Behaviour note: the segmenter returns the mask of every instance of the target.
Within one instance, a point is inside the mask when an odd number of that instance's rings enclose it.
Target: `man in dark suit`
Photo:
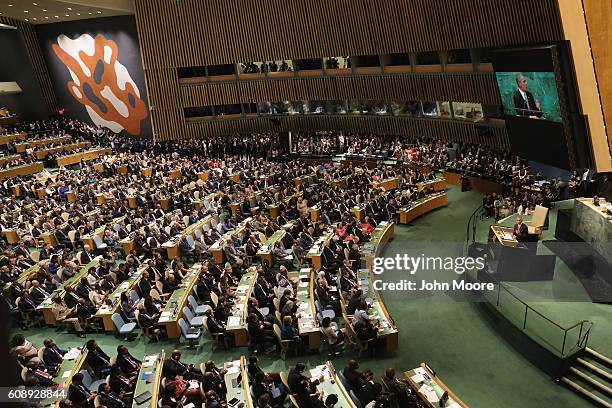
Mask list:
[[[117,354],[116,363],[124,374],[129,377],[137,374],[139,369],[141,365],[141,361],[133,357],[129,352],[128,348],[122,344],[117,347]]]
[[[528,88],[527,78],[520,74],[516,75],[516,81],[518,88],[513,97],[516,115],[526,117],[535,117],[540,118],[544,114],[541,110],[541,103],[535,100],[532,93],[527,90]]]
[[[110,369],[110,359],[108,355],[98,347],[96,341],[92,339],[87,341],[86,346],[88,351],[86,359],[86,362],[94,372],[98,378],[103,378],[109,373]]]
[[[187,380],[196,379],[194,380],[202,381],[203,377],[201,371],[193,366],[193,364],[186,364],[180,361],[181,356],[181,352],[178,350],[173,350],[170,358],[165,360],[163,366],[163,370],[165,375],[170,376],[180,375]]]
[[[67,350],[62,350],[56,345],[52,339],[49,338],[44,340],[45,347],[43,350],[43,360],[44,364],[48,367],[57,367],[61,364],[63,360],[63,356],[67,353]]]
[[[110,386],[105,383],[101,383],[98,389],[98,393],[100,397],[100,404],[108,408],[123,408],[128,406],[128,401],[121,398],[122,393],[118,394],[111,390]]]
[[[90,392],[87,387],[83,383],[83,373],[77,373],[73,375],[72,380],[67,392],[67,398],[72,402],[74,406],[81,408],[85,408],[94,407],[94,400],[97,392]]]
[[[528,240],[528,228],[523,222],[523,218],[519,215],[516,219],[516,223],[514,226],[513,230],[513,234],[517,241],[522,242],[524,242]]]

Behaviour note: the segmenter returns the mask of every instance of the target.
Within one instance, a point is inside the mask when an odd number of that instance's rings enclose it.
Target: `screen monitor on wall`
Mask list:
[[[537,72],[516,71],[512,72],[495,72],[504,113],[509,116],[516,116],[540,120],[547,120],[560,123],[562,122],[556,85],[555,72]]]

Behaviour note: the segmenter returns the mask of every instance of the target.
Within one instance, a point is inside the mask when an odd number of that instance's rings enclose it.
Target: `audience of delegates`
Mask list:
[[[193,263],[202,267],[194,292],[197,302],[210,306],[204,313],[207,329],[228,349],[235,337],[227,334],[227,322],[237,304],[236,290],[245,272],[258,274],[248,298],[246,327],[253,350],[270,353],[280,348],[280,341],[289,340],[297,355],[309,350],[308,337],[299,336],[300,303],[297,298],[298,284],[287,273],[308,263],[306,255],[320,237],[329,236],[321,248],[322,268],[316,271],[314,294],[320,308],[333,310],[336,317],[320,321],[332,355],[341,354],[346,337],[353,334],[376,349],[380,323],[370,320],[365,295],[359,288],[357,272],[361,265],[361,252],[379,223],[397,220],[397,209],[437,192],[428,187],[420,190],[416,184],[433,179],[441,168],[498,179],[505,185],[503,194],[486,196],[483,202],[491,216],[499,217],[503,210],[522,212],[557,198],[562,185],[542,183],[540,193],[522,188],[540,180],[517,157],[469,145],[449,145],[440,141],[329,132],[297,137],[297,152],[329,155],[336,152],[365,156],[386,156],[398,159],[398,165],[386,166],[380,161],[346,166],[312,165],[292,156],[282,161],[269,160],[282,152],[277,134],[239,135],[166,143],[126,139],[75,121],[59,120],[28,125],[27,132],[43,130],[48,134],[79,134],[96,145],[111,146],[114,154],[85,164],[79,170],[61,169],[46,178],[36,175],[10,179],[0,184],[0,228],[5,234],[0,243],[0,279],[4,284],[3,301],[20,315],[23,326],[40,321],[39,305],[49,300],[56,319],[82,337],[99,323],[94,315],[118,286],[139,270],[143,274],[133,290],[120,293],[119,310],[124,320],[137,322],[143,329],[160,332],[158,322],[167,297],[178,288]],[[98,379],[110,378],[95,391],[85,390],[78,375],[68,391],[68,399],[78,406],[90,406],[97,395],[106,406],[128,406],[141,362],[120,345],[115,365],[94,339],[86,342],[87,363]],[[181,352],[175,349],[164,363],[165,386],[160,404],[172,407],[191,402],[196,406],[223,406],[226,392],[222,371],[209,361],[204,372],[181,360]],[[382,383],[374,382],[372,372],[361,372],[355,360],[342,372],[363,406],[407,406],[413,396],[408,386],[388,371]],[[33,372],[31,383],[45,383],[65,351],[47,338],[41,362],[37,348],[23,337],[15,336],[11,344],[14,357]],[[282,406],[287,394],[276,374],[260,371],[255,360],[248,363],[256,401],[261,406]],[[318,379],[308,379],[300,363],[289,374],[289,387],[301,406],[330,407],[335,404],[333,396],[322,399],[316,388]],[[187,227],[205,219],[212,220],[199,235],[187,240],[182,233]],[[391,190],[372,188],[372,182],[398,177],[399,188]],[[166,242],[178,242],[180,255],[168,260]],[[257,253],[267,247],[274,261],[261,263]],[[209,251],[214,246],[220,247],[224,262],[218,264]],[[21,242],[10,245],[5,237],[8,230],[16,232]],[[337,323],[345,312],[352,316],[342,330]],[[282,230],[285,234],[271,247],[269,239]],[[360,206],[364,218],[360,219],[350,210]],[[21,196],[15,201],[13,187],[20,186]],[[52,235],[58,245],[44,242]],[[91,238],[95,244],[84,243],[83,238]],[[95,233],[104,226],[103,238]],[[80,272],[80,280],[70,279]],[[271,205],[279,214],[272,216]]]

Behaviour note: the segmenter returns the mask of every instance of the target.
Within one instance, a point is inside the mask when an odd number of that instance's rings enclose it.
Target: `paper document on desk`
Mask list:
[[[417,374],[413,376],[412,375],[411,379],[414,383],[419,384],[425,381],[425,379],[422,374]]]
[[[72,371],[68,370],[64,372],[62,376],[62,378],[68,378],[70,376],[71,372]]]
[[[76,348],[73,348],[69,350],[63,357],[64,360],[73,360],[77,358],[81,353],[81,351],[80,350]]]
[[[235,374],[240,372],[240,366],[236,365],[232,365],[231,367],[228,367],[226,374],[229,375]]]
[[[503,235],[503,239],[506,240],[513,240],[513,235],[507,232],[504,232]]]
[[[144,357],[142,364],[142,367],[149,367],[154,365],[156,361],[158,356],[156,355],[149,355]]]
[[[228,319],[227,323],[227,327],[231,327],[239,325],[241,320],[239,316],[230,316]]]
[[[418,391],[419,393],[423,394],[430,403],[437,403],[439,400],[439,398],[433,389],[429,386],[424,384]]]

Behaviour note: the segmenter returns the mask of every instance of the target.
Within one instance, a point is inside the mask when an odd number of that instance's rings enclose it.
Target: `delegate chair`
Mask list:
[[[119,313],[114,313],[111,318],[119,334],[124,336],[125,340],[127,340],[129,335],[132,334],[137,326],[135,322],[125,323],[125,322]]]
[[[189,342],[189,346],[193,348],[195,346],[195,342],[198,341],[198,343],[202,333],[199,328],[195,329],[190,328],[186,321],[182,318],[178,319],[178,324],[185,339]]]

